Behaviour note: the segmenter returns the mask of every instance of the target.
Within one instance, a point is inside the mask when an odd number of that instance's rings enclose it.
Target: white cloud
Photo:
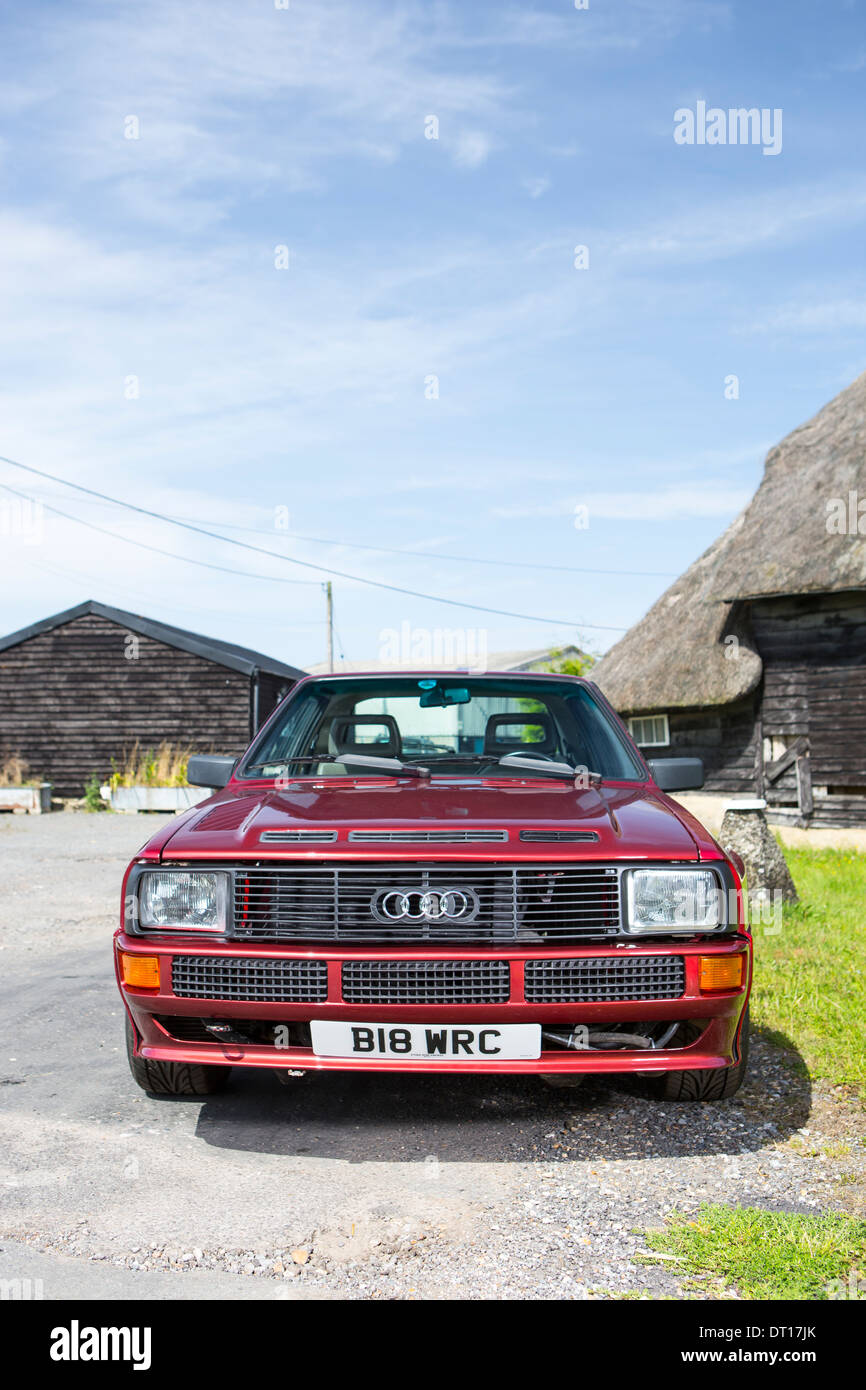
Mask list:
[[[849,329],[861,329],[866,327],[866,296],[854,297],[848,295],[840,298],[829,297],[818,301],[793,303],[773,311],[764,318],[748,325],[747,331],[755,333],[837,333]]]
[[[530,178],[523,181],[523,186],[532,199],[536,199],[544,195],[551,188],[551,182],[549,178],[545,176]]]
[[[697,518],[727,518],[744,506],[752,495],[752,489],[732,488],[728,480],[702,478],[648,490],[622,490],[603,492],[587,492],[545,503],[509,506],[494,508],[492,514],[501,518],[561,517],[573,514],[576,507],[586,507],[590,525],[594,519],[617,520],[675,521]]]
[[[389,162],[413,147],[424,150],[424,114],[434,112],[446,128],[466,127],[457,144],[457,163],[474,168],[486,157],[491,141],[466,122],[509,119],[510,88],[483,70],[454,71],[448,60],[461,24],[456,15],[420,5],[359,7],[344,0],[275,9],[256,0],[151,0],[145,15],[137,6],[58,12],[42,34],[41,49],[30,55],[32,85],[28,91],[10,70],[8,87],[0,86],[0,109],[26,114],[33,132],[34,163],[58,190],[80,180],[108,191],[129,216],[196,232],[206,217],[187,223],[191,205],[201,198],[206,216],[219,215],[262,186],[308,191],[328,184],[332,163],[347,157]],[[131,114],[139,120],[139,139],[125,138],[125,120]]]
[[[491,142],[488,136],[480,131],[464,131],[459,134],[455,143],[453,156],[455,164],[460,168],[472,169],[478,167],[486,161],[491,149]]]
[[[754,193],[739,194],[695,204],[693,200],[665,220],[645,223],[638,230],[614,240],[611,252],[622,259],[648,266],[664,258],[679,263],[725,259],[764,247],[773,248],[815,234],[817,227],[857,224],[866,219],[866,181],[862,177],[840,181],[802,184]]]

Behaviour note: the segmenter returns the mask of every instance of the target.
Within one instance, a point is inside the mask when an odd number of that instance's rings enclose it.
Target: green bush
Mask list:
[[[86,785],[84,791],[85,809],[90,812],[100,812],[106,810],[106,804],[100,793],[101,780],[95,772]]]

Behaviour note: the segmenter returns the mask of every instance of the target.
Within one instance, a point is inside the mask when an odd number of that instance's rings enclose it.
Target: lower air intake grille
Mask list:
[[[172,991],[178,997],[296,1003],[321,1002],[327,1000],[327,964],[323,961],[276,960],[197,956],[174,956],[172,964]]]
[[[203,1019],[185,1016],[155,1016],[158,1023],[171,1037],[181,1041],[214,1043],[217,1039],[208,1030]]]
[[[342,969],[342,992],[345,1002],[363,1004],[487,1004],[508,1002],[510,992],[509,966],[506,961],[353,961],[344,963]]]
[[[527,1002],[546,1003],[584,1003],[614,1001],[662,1000],[682,997],[685,989],[685,965],[683,957],[659,955],[626,959],[616,958],[587,958],[572,960],[559,959],[527,961],[525,968],[525,998]]]

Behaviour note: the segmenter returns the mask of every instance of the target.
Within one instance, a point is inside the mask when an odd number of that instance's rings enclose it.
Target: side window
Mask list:
[[[637,745],[642,748],[663,747],[669,746],[670,742],[669,723],[667,714],[640,716],[629,718],[628,723],[629,732]]]

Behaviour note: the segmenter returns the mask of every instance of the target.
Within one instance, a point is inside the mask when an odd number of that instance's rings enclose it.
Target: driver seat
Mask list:
[[[555,754],[557,745],[554,727],[549,714],[541,712],[529,714],[494,714],[488,718],[485,729],[483,753],[496,758],[508,753],[520,753],[530,756]],[[530,728],[541,729],[544,735],[543,739],[524,742],[520,736],[522,731]],[[509,736],[501,736],[499,731],[508,728],[514,730]]]

